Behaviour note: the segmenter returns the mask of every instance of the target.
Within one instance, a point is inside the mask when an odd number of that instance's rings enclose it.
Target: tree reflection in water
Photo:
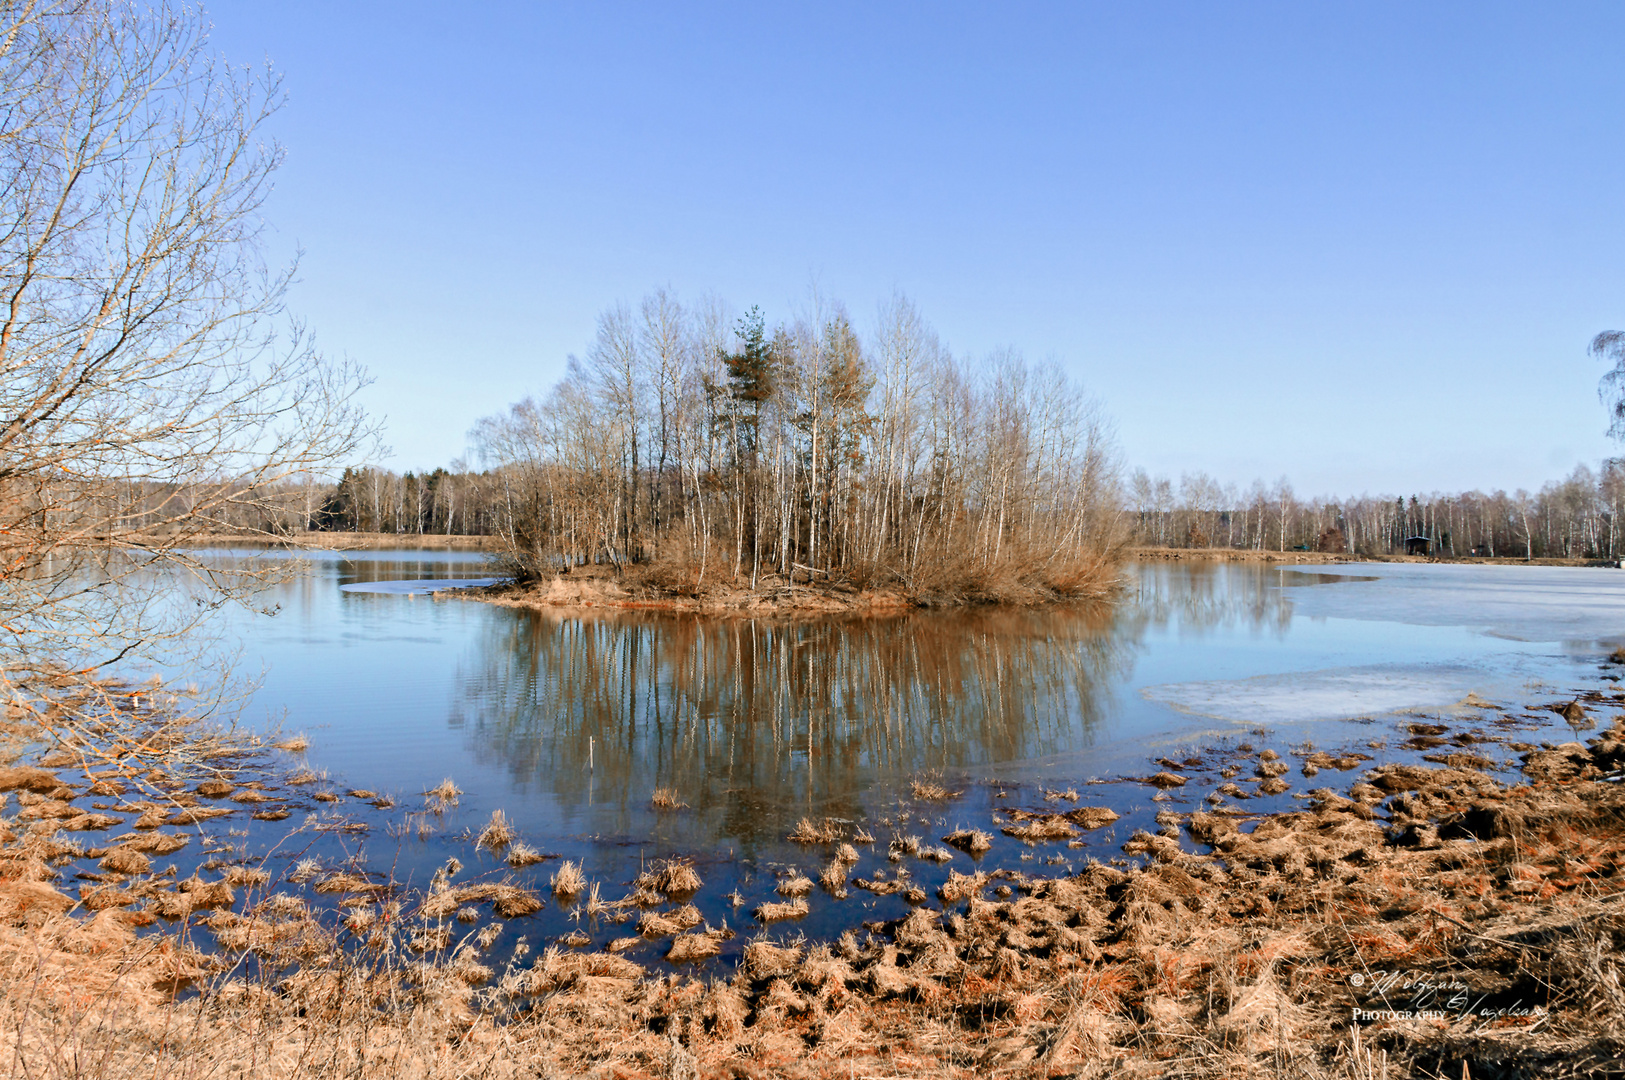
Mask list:
[[[800,621],[624,612],[511,611],[493,620],[463,663],[455,724],[468,731],[475,754],[508,770],[517,787],[541,789],[568,818],[572,809],[593,804],[595,827],[631,828],[656,787],[672,788],[708,826],[712,839],[781,835],[785,821],[800,813],[859,818],[874,796],[900,793],[912,775],[937,770],[956,778],[993,763],[1031,760],[1087,747],[1107,714],[1148,630],[1176,622],[1182,634],[1239,621],[1280,631],[1291,611],[1266,567],[1197,565],[1133,568],[1121,604],[1038,609],[983,609]]]

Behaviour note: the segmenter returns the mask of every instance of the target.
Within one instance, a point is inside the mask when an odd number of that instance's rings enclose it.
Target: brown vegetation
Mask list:
[[[489,821],[479,834],[476,841],[476,848],[486,848],[494,852],[499,852],[508,847],[517,839],[518,833],[508,821],[503,810],[499,809],[494,811]]]
[[[586,886],[586,880],[579,865],[572,861],[567,860],[562,862],[552,876],[550,883],[551,889],[560,900],[567,901],[579,895]]]
[[[651,805],[654,809],[664,811],[672,811],[687,808],[687,803],[680,801],[676,789],[668,787],[661,787],[654,790],[651,796]]]
[[[656,293],[635,312],[620,307],[604,314],[590,352],[541,403],[528,400],[483,421],[474,433],[482,456],[500,477],[506,559],[519,580],[547,583],[589,564],[607,566],[640,594],[692,598],[715,586],[789,594],[893,589],[915,599],[1027,601],[1099,593],[1114,584],[1117,517],[1112,453],[1098,412],[1053,365],[1031,366],[1009,353],[975,366],[945,352],[906,300],[889,304],[873,339],[863,343],[838,305],[771,329],[755,308],[730,329],[720,310],[687,311],[666,293]]]
[[[1625,726],[1617,724],[1590,741],[1527,752],[1524,782],[1511,787],[1472,767],[1392,764],[1370,771],[1347,797],[1319,788],[1301,811],[1260,818],[1231,810],[1159,813],[1158,824],[1212,849],[1192,855],[1167,836],[1138,832],[1124,847],[1149,861],[1046,881],[1008,870],[947,875],[937,910],[906,878],[859,880],[858,886],[910,897],[912,913],[829,943],[757,937],[730,980],[656,978],[619,952],[669,938],[665,959],[686,964],[715,956],[732,934],[705,926],[694,905],[661,897],[702,887],[683,860],[657,862],[635,884],[653,900],[630,936],[593,955],[547,947],[532,963],[499,970],[483,955],[495,936],[450,928],[487,902],[498,917],[523,917],[541,901],[510,881],[450,882],[456,862],[416,899],[361,873],[302,864],[289,873],[322,893],[355,898],[334,926],[291,894],[249,895],[266,877],[244,866],[223,877],[156,882],[143,852],[181,839],[154,831],[114,836],[107,856],[123,883],[86,885],[78,905],[53,882],[51,863],[67,855],[53,818],[25,828],[7,822],[0,857],[0,1017],[7,1055],[30,1075],[52,1075],[65,1050],[109,1077],[170,1073],[327,1076],[335,1060],[359,1076],[737,1075],[740,1068],[817,1078],[898,1070],[913,1076],[1252,1075],[1356,1080],[1428,1069],[1428,1075],[1603,1075],[1617,1058],[1625,1032],[1618,978],[1625,954],[1625,792],[1607,780],[1625,768]],[[245,981],[230,960],[189,949],[183,935],[135,936],[146,913],[205,920],[223,948],[256,954],[275,981]],[[1441,1019],[1395,1016],[1349,1022],[1353,1011],[1437,1007],[1374,978],[1385,970],[1463,987],[1479,1016],[1446,1005]],[[810,881],[793,875],[753,914],[764,924],[806,916]],[[1016,825],[1105,824],[1101,807],[1055,814],[1010,810]],[[841,884],[857,852],[842,844],[825,875]],[[41,800],[66,785],[15,769]],[[210,993],[177,1003],[176,989],[207,984]],[[974,848],[975,829],[946,836]],[[334,949],[341,932],[362,948]]]

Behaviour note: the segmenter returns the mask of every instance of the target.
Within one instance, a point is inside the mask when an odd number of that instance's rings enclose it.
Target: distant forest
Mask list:
[[[1476,555],[1516,558],[1621,558],[1625,547],[1625,461],[1608,460],[1597,471],[1580,465],[1565,480],[1548,483],[1537,493],[1497,491],[1348,498],[1299,498],[1288,485],[1256,483],[1242,493],[1198,471],[1175,482],[1136,471],[1123,488],[1123,511],[1133,545],[1154,547],[1313,550],[1374,555],[1403,554],[1408,537],[1425,536],[1433,541],[1433,553],[1447,558]],[[346,471],[338,484],[317,485],[270,529],[496,536],[504,530],[505,500],[499,472],[439,469],[420,475],[360,467]]]
[[[1547,483],[1538,493],[1498,491],[1301,499],[1284,479],[1268,489],[1261,481],[1240,492],[1200,472],[1185,474],[1178,483],[1137,470],[1126,485],[1125,511],[1131,519],[1134,542],[1142,546],[1326,551],[1370,555],[1404,554],[1410,537],[1428,538],[1430,554],[1443,557],[1572,558],[1618,559],[1625,544],[1621,524],[1625,509],[1625,461],[1610,459],[1597,472],[1581,464],[1564,480]]]

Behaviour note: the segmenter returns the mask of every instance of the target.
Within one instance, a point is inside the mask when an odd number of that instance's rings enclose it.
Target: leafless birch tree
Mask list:
[[[281,98],[274,75],[229,67],[210,53],[200,13],[177,4],[92,0],[0,4],[0,568],[0,620],[6,668],[41,660],[93,670],[190,625],[195,612],[251,591],[255,575],[225,577],[187,551],[199,536],[220,526],[272,528],[305,477],[357,455],[372,432],[353,399],[362,375],[352,365],[327,362],[283,312],[290,271],[270,268],[260,254],[260,209],[282,154],[261,130]],[[186,579],[202,605],[182,608],[167,598]]]

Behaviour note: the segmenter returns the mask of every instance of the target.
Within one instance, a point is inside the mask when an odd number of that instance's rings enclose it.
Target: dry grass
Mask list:
[[[700,925],[703,919],[698,909],[692,905],[683,905],[675,910],[663,913],[653,911],[645,912],[638,921],[638,930],[644,937],[653,938],[672,936]]]
[[[658,901],[609,951],[495,955],[496,928],[457,925],[479,903],[520,914],[541,901],[511,881],[452,885],[450,868],[428,895],[396,896],[358,869],[300,860],[288,875],[348,902],[336,913],[287,892],[248,896],[263,872],[245,866],[171,883],[132,862],[123,882],[88,882],[77,907],[52,862],[84,855],[88,835],[59,832],[61,818],[0,819],[0,1058],[15,1075],[54,1080],[82,1077],[462,1078],[791,1076],[803,1080],[858,1076],[1032,1080],[1062,1076],[1375,1080],[1384,1076],[1615,1076],[1625,1033],[1625,791],[1600,779],[1625,765],[1625,729],[1617,725],[1590,742],[1528,752],[1523,783],[1513,788],[1469,767],[1383,766],[1346,796],[1321,788],[1293,812],[1262,817],[1196,810],[1157,818],[1213,852],[1191,855],[1169,838],[1139,831],[1129,842],[1149,863],[1038,881],[1006,870],[948,876],[939,911],[903,873],[864,886],[909,897],[915,908],[830,942],[758,939],[745,944],[739,965],[674,976],[638,962],[701,963],[724,952],[730,933],[703,926],[697,906],[667,903],[653,887],[633,894]],[[1383,969],[1463,982],[1474,1001],[1538,1004],[1544,1016],[1438,1022],[1400,1018],[1350,1027],[1352,1008],[1385,1004],[1352,981]],[[180,839],[158,831],[111,838],[103,859]],[[805,917],[810,905],[801,897],[757,909],[761,922]],[[156,912],[186,920],[138,938],[135,924]],[[211,955],[188,942],[206,929],[224,951]],[[1020,817],[1018,825],[1072,820],[1069,813]]]
[[[654,789],[651,795],[651,806],[658,811],[668,812],[687,808],[688,804],[680,800],[675,789],[664,787]]]
[[[302,752],[307,750],[311,744],[308,737],[301,733],[276,741],[271,744],[274,748],[289,752]]]
[[[640,889],[668,896],[684,897],[696,893],[704,884],[689,859],[674,858],[654,861],[633,883]]]
[[[665,958],[672,963],[698,962],[720,954],[724,942],[733,936],[729,931],[712,931],[700,933],[687,933],[675,935]]]
[[[958,794],[949,790],[934,779],[916,779],[911,782],[910,789],[914,799],[924,801],[948,801]]]
[[[523,843],[515,843],[508,850],[506,861],[513,868],[523,868],[543,861],[545,857],[533,847]]]
[[[829,817],[817,822],[807,817],[802,817],[794,828],[787,836],[788,841],[804,844],[824,844],[833,843],[841,839],[842,833],[840,823]]]
[[[838,857],[831,860],[820,873],[819,882],[831,895],[838,899],[844,899],[848,894],[846,885],[850,864]]]
[[[114,849],[101,859],[99,865],[103,870],[128,875],[144,874],[150,872],[153,864],[150,858],[131,847],[121,846]]]
[[[497,854],[508,847],[517,839],[518,833],[509,822],[503,810],[497,808],[476,839],[476,848],[485,848]]]
[[[981,873],[966,875],[950,870],[948,879],[938,891],[939,898],[946,904],[954,904],[980,894],[989,882],[988,875]]]
[[[788,902],[764,902],[755,909],[754,915],[759,921],[766,923],[803,918],[809,913],[810,907],[805,899],[796,899]]]
[[[1003,827],[1001,831],[1005,834],[1022,841],[1031,843],[1069,839],[1080,834],[1080,830],[1064,817],[1060,815],[1047,815],[1034,817],[1021,823]]]
[[[992,836],[983,830],[975,829],[958,829],[942,837],[944,842],[976,857],[990,850],[992,846]]]
[[[446,778],[439,785],[422,793],[431,809],[442,811],[446,809],[457,805],[463,791],[452,779]]]
[[[550,887],[555,896],[566,902],[579,895],[586,886],[586,879],[579,865],[573,861],[562,861],[550,879]]]
[[[810,895],[814,887],[812,880],[799,872],[789,877],[780,880],[775,890],[779,895],[794,898],[802,898]]]

